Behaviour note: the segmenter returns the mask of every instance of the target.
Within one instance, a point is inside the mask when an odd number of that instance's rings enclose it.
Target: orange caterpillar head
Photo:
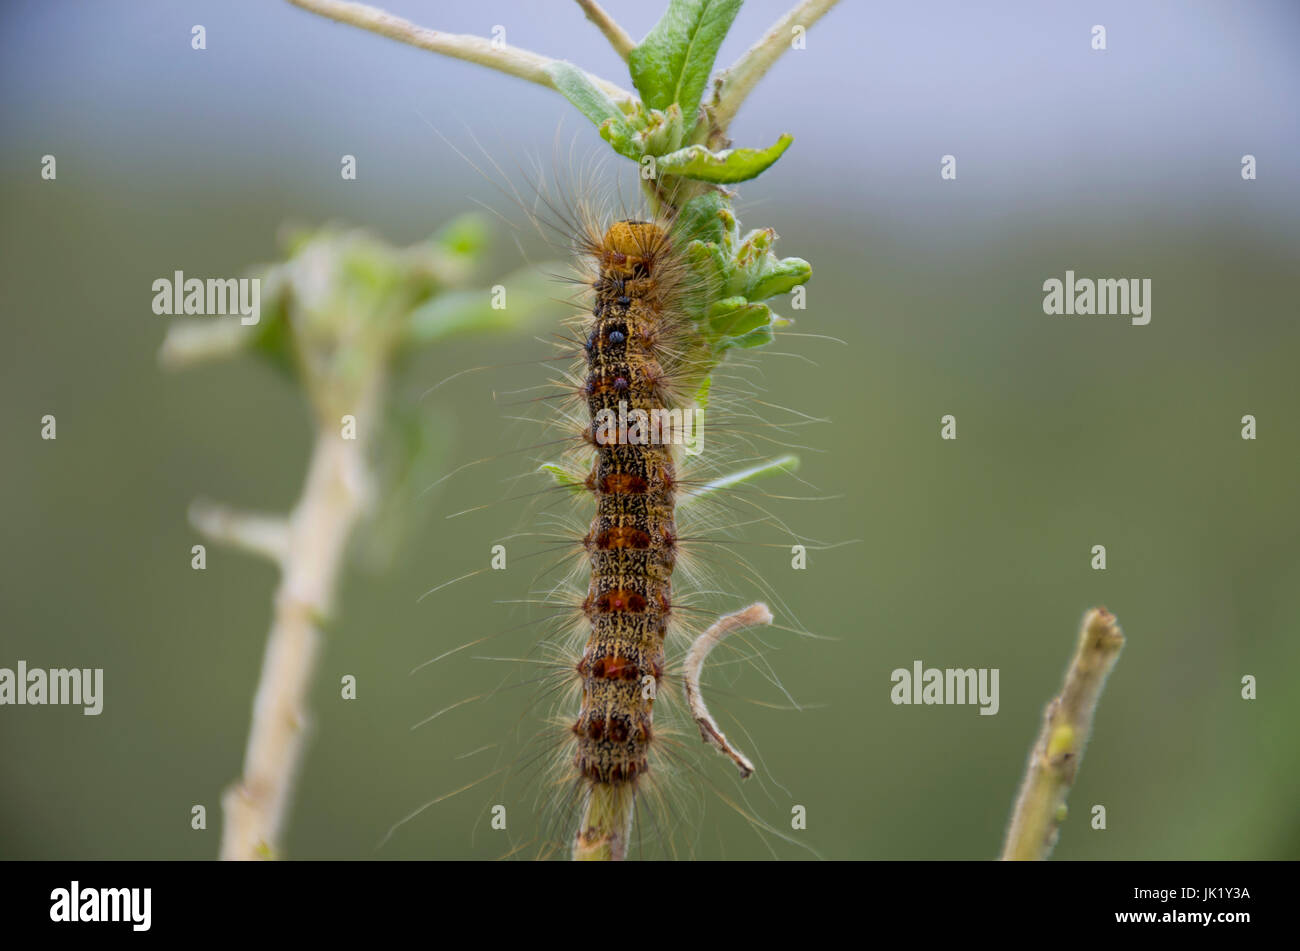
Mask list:
[[[613,223],[606,231],[601,246],[601,264],[604,268],[617,270],[632,275],[640,265],[645,270],[653,265],[655,259],[667,249],[668,241],[666,231],[655,223],[637,220],[624,220]]]

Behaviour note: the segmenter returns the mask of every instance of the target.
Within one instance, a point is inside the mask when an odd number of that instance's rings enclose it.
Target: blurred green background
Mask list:
[[[1225,24],[1209,4],[1135,13],[1116,3],[1076,15],[1017,4],[977,15],[955,4],[887,16],[850,3],[809,32],[809,55],[789,54],[757,89],[733,131],[742,146],[794,132],[792,152],[740,197],[743,224],[777,228],[781,251],[815,267],[798,331],[843,339],[784,339],[760,359],[767,398],[833,422],[801,431],[805,486],[771,483],[772,491],[837,497],[776,507],[799,534],[861,543],[813,554],[798,574],[781,548],[759,548],[749,557],[818,641],[773,635],[769,661],[803,712],[749,705],[740,698],[778,699],[754,669],[719,673],[715,713],[742,749],[762,756],[749,808],[784,829],[793,802],[808,807],[807,844],[827,858],[933,859],[994,857],[1043,705],[1057,691],[1084,609],[1102,603],[1116,613],[1129,641],[1106,691],[1055,857],[1143,859],[1300,858],[1296,592],[1300,591],[1297,259],[1300,182],[1294,165],[1297,13],[1289,4],[1251,4]],[[3,23],[0,273],[2,283],[0,665],[104,667],[106,709],[97,719],[60,707],[0,707],[0,858],[213,858],[220,834],[219,792],[238,774],[276,577],[270,565],[210,544],[207,571],[192,571],[186,507],[199,494],[257,510],[286,510],[299,493],[311,432],[300,395],[251,357],[170,375],[155,360],[168,319],[151,314],[151,281],[172,274],[233,276],[274,257],[281,223],[344,220],[405,244],[496,192],[437,135],[473,154],[476,138],[509,169],[561,148],[597,155],[604,144],[557,94],[270,4],[7,4]],[[448,520],[445,516],[508,495],[522,455],[453,477],[411,503],[411,536],[383,570],[348,569],[312,701],[316,722],[286,846],[291,858],[494,858],[508,849],[485,824],[494,793],[480,788],[434,805],[375,848],[393,822],[486,771],[465,753],[531,726],[520,689],[412,729],[412,724],[503,679],[502,666],[463,658],[408,675],[417,664],[521,616],[495,601],[526,597],[533,572],[523,564],[417,600],[430,587],[486,564],[489,547],[517,525],[517,505]],[[460,340],[419,356],[397,387],[447,449],[437,473],[521,444],[494,393],[516,385],[508,368],[469,375],[420,397],[457,370],[537,358],[542,346],[528,334]],[[486,35],[500,22],[510,40],[625,82],[614,57],[575,7],[546,15],[524,4],[396,5],[391,9],[431,26]],[[1043,315],[1041,283],[1069,268],[1081,276],[1151,278],[1153,322]],[[890,671],[919,659],[928,666],[1000,668],[1001,711],[890,704]],[[769,846],[712,797],[692,850],[699,857],[767,857]],[[786,6],[748,3],[719,60],[730,63]],[[659,10],[608,3],[635,37],[649,29]],[[488,278],[519,266],[521,255],[503,226]],[[710,782],[739,796],[729,763],[704,760]],[[1108,24],[1112,49],[1097,55],[1086,47],[1090,23]],[[1240,155],[1259,154],[1260,180],[1240,180]],[[939,180],[942,154],[958,155],[958,181]],[[339,180],[343,153],[358,155],[358,181]],[[191,24],[208,26],[208,51],[189,49]],[[942,415],[957,416],[959,440],[939,440]],[[58,156],[58,181],[39,178],[44,153]],[[343,674],[358,677],[358,700],[338,698]],[[58,441],[39,439],[45,413],[58,416]],[[1105,804],[1109,828],[1091,831],[1086,813]],[[208,807],[208,830],[190,829],[192,805]],[[1107,546],[1108,569],[1090,570],[1092,545]],[[1258,700],[1240,699],[1245,674],[1259,678]],[[1239,438],[1246,413],[1258,418],[1258,440]]]

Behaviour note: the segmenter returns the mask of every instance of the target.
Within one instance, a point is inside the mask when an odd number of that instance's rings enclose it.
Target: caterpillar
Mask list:
[[[583,387],[590,414],[595,460],[585,484],[596,500],[596,514],[582,544],[590,558],[590,585],[581,609],[592,627],[578,670],[582,680],[582,703],[573,731],[576,738],[575,766],[588,785],[583,819],[573,848],[574,858],[625,858],[636,779],[649,771],[648,751],[653,737],[653,705],[664,670],[664,644],[671,607],[671,578],[675,562],[675,469],[670,445],[629,437],[628,431],[598,424],[614,412],[660,413],[668,408],[660,362],[665,282],[660,271],[668,250],[665,231],[650,222],[627,220],[611,225],[601,243],[593,323],[584,346],[588,371]]]
[[[711,747],[730,758],[743,778],[755,773],[754,763],[734,749],[705,706],[699,680],[705,657],[724,640],[779,687],[780,681],[765,665],[766,642],[749,635],[774,620],[765,603],[716,619],[704,602],[725,589],[728,562],[752,578],[758,575],[724,538],[736,520],[722,501],[740,490],[718,476],[725,464],[789,470],[794,465],[787,454],[774,462],[759,444],[780,439],[781,425],[762,420],[756,436],[750,393],[732,377],[733,398],[723,396],[716,362],[700,351],[689,312],[719,293],[688,265],[681,221],[664,216],[602,213],[586,200],[556,201],[538,191],[546,218],[573,259],[582,306],[559,341],[555,359],[570,363],[546,383],[554,392],[529,402],[543,409],[541,423],[559,429],[560,458],[542,465],[550,482],[525,534],[549,544],[533,554],[558,551],[559,579],[547,578],[536,599],[550,610],[550,635],[537,636],[533,621],[523,627],[531,644],[522,663],[550,706],[546,724],[518,756],[482,779],[504,774],[492,802],[519,802],[510,781],[531,786],[542,826],[540,855],[611,860],[627,858],[635,843],[645,855],[652,839],[669,856],[679,855],[674,837],[692,793],[683,776],[709,781],[696,754]],[[742,796],[723,796],[750,826],[769,836],[789,838],[747,808]],[[689,505],[688,534],[679,531],[679,512]],[[686,594],[675,591],[675,580],[684,573]],[[708,403],[710,424],[704,437],[704,403]],[[759,579],[768,601],[781,602]],[[764,510],[758,520],[780,525]],[[473,699],[498,698],[498,689]]]

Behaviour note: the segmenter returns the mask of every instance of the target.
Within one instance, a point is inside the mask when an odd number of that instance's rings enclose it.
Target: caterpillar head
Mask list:
[[[632,274],[639,269],[646,270],[667,248],[667,234],[663,228],[652,222],[630,219],[616,222],[607,229],[602,244],[603,266]]]

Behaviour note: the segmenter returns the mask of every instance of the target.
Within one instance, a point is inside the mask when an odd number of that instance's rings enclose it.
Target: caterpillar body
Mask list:
[[[633,810],[630,803],[638,778],[649,772],[649,750],[653,740],[653,709],[665,663],[664,643],[672,602],[672,575],[675,563],[675,469],[671,445],[629,441],[626,432],[599,425],[601,416],[628,410],[650,414],[667,409],[660,358],[665,299],[663,277],[656,273],[669,251],[665,231],[653,223],[628,220],[611,225],[602,241],[592,323],[585,345],[588,372],[584,384],[596,457],[585,484],[596,500],[596,513],[583,545],[590,558],[590,585],[581,609],[592,627],[578,670],[582,680],[581,710],[573,728],[577,745],[574,764],[588,785],[584,817],[573,848],[575,858],[624,858]]]

